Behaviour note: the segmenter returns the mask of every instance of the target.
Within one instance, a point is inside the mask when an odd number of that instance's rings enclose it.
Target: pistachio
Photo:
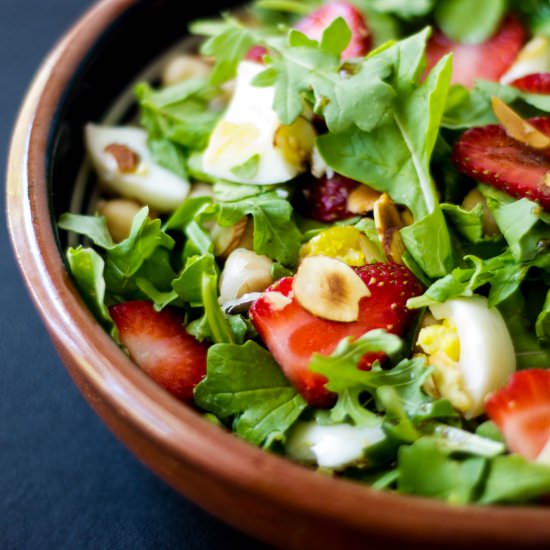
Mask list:
[[[293,281],[293,290],[296,300],[309,312],[318,317],[332,321],[347,322],[357,321],[359,314],[359,303],[362,298],[370,296],[368,288],[354,270],[345,263],[326,256],[312,256],[304,259],[301,263]]]

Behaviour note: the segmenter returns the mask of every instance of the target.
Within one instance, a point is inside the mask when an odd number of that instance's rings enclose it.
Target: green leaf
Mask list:
[[[439,28],[453,41],[466,44],[479,44],[490,38],[498,28],[508,8],[507,0],[440,0],[437,4],[434,14],[435,20]]]
[[[320,48],[330,54],[340,56],[349,44],[352,37],[352,33],[343,17],[336,17],[324,31],[320,43]]]
[[[296,421],[306,407],[306,403],[289,383],[270,353],[252,341],[248,341],[245,345],[219,344],[211,347],[208,352],[206,377],[195,389],[195,402],[201,408],[214,414],[224,420],[233,419],[233,430],[241,437],[257,445],[267,445],[273,438],[282,436]]]
[[[483,236],[483,205],[479,204],[471,210],[466,210],[455,204],[444,203],[441,206],[446,218],[457,232],[471,242],[476,243],[482,240]]]
[[[436,440],[429,437],[424,437],[415,442],[412,446],[402,446],[399,451],[398,458],[398,492],[430,497],[444,500],[453,504],[466,504],[476,500],[476,491],[482,481],[486,466],[486,459],[478,457],[468,458],[462,461],[451,459],[446,452],[440,449]]]
[[[532,463],[517,455],[498,456],[491,461],[487,478],[480,500],[482,504],[509,503],[517,503],[528,502],[550,493],[550,467],[544,465]]]
[[[89,238],[98,246],[105,249],[113,249],[116,245],[114,243],[107,227],[105,216],[86,216],[69,213],[65,213],[59,218],[58,225],[61,229],[83,235]]]
[[[230,202],[221,202],[219,208],[218,223],[223,226],[231,226],[247,215],[251,215],[254,223],[253,240],[254,251],[259,254],[267,256],[285,265],[293,266],[297,261],[301,239],[301,234],[293,220],[292,213],[292,207],[288,201],[279,197],[274,191]]]
[[[365,4],[374,10],[383,13],[392,13],[404,19],[423,16],[431,12],[437,0],[365,0]]]
[[[546,296],[546,298],[541,311],[538,316],[536,320],[536,334],[538,338],[548,343],[550,340],[550,289]]]
[[[395,202],[408,206],[413,212],[416,223],[402,232],[407,248],[419,266],[431,277],[444,276],[453,265],[452,250],[448,230],[439,206],[437,192],[430,173],[430,160],[437,138],[451,76],[451,59],[447,57],[440,61],[423,84],[415,84],[422,67],[422,62],[427,32],[423,32],[400,42],[379,55],[397,59],[397,72],[394,78],[398,95],[393,112],[387,122],[367,132],[356,129],[337,134],[327,134],[318,138],[318,148],[325,161],[337,172],[367,184],[377,190],[389,193]]]
[[[81,294],[87,305],[94,315],[111,334],[113,338],[118,339],[116,329],[105,303],[105,283],[103,275],[104,269],[104,261],[94,249],[79,247],[77,248],[68,248],[66,255],[67,259],[72,275]]]
[[[216,58],[216,63],[210,77],[210,82],[215,85],[221,84],[235,76],[237,71],[237,66],[251,47],[258,43],[258,38],[254,32],[242,25],[234,18],[226,17],[224,21],[214,25],[210,22],[196,22],[191,25],[191,33],[198,34],[213,35],[201,46],[201,53],[206,56],[210,56]]]
[[[256,175],[258,171],[259,165],[261,158],[259,154],[257,154],[252,156],[246,161],[242,165],[234,166],[231,170],[231,172],[238,177],[244,179],[253,180]]]

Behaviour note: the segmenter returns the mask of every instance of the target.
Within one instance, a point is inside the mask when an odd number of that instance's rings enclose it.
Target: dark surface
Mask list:
[[[182,548],[188,549],[256,547],[260,546],[209,516],[166,486],[136,460],[112,435],[90,409],[72,383],[55,352],[25,290],[14,260],[4,220],[0,228],[0,356],[2,360],[0,374],[0,549],[115,548],[147,549]],[[6,160],[10,131],[25,90],[40,62],[64,30],[91,4],[91,0],[0,0],[0,66],[3,72],[0,89],[0,159]],[[4,193],[0,202],[4,211]]]

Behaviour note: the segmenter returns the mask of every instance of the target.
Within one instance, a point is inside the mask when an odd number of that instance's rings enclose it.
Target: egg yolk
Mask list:
[[[365,236],[360,231],[353,227],[346,226],[342,227],[337,226],[328,229],[319,233],[308,242],[301,247],[300,254],[301,257],[314,256],[321,255],[333,258],[343,262],[351,266],[361,266],[367,263],[366,255],[365,251],[368,244]]]
[[[428,393],[435,397],[443,397],[449,400],[454,407],[462,412],[466,412],[472,406],[472,401],[465,388],[462,374],[459,366],[460,352],[460,342],[456,328],[449,319],[444,319],[442,323],[428,326],[421,329],[417,343],[427,357],[428,364],[433,368],[432,375],[425,388]]]

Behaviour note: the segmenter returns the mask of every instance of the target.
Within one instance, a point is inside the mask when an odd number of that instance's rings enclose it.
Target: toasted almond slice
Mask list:
[[[362,280],[352,268],[343,262],[324,256],[311,256],[303,260],[294,278],[293,287],[294,294],[299,304],[315,316],[332,321],[347,322],[357,321],[359,314],[359,303],[362,298],[370,296],[370,292]]]
[[[550,138],[530,124],[519,115],[498,97],[492,96],[492,107],[496,117],[502,125],[509,136],[526,145],[535,149],[546,149],[550,147]]]
[[[388,194],[384,193],[375,203],[374,208],[374,216],[375,226],[385,254],[388,261],[400,264],[403,264],[402,257],[405,251],[405,247],[401,238],[399,231],[404,225],[400,213],[392,200]]]
[[[214,249],[215,255],[222,258],[226,258],[231,252],[237,248],[245,232],[248,221],[247,217],[240,219],[235,225],[227,227],[215,224],[211,230],[211,234],[214,245]]]
[[[354,214],[366,214],[373,211],[375,202],[378,200],[381,194],[368,186],[361,184],[356,187],[349,195],[347,199],[347,210]]]

